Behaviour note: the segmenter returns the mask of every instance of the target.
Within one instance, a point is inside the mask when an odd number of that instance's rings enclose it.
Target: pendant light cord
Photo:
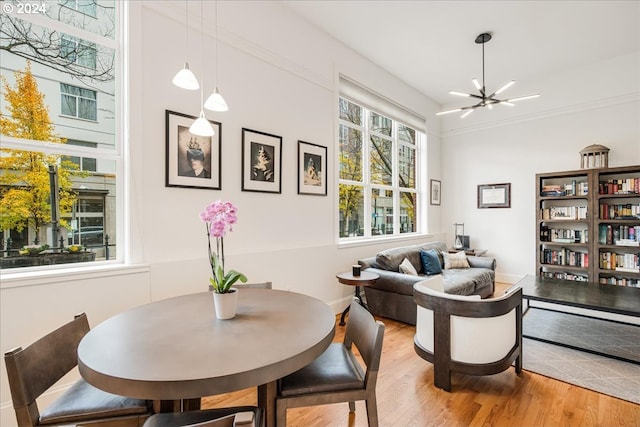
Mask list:
[[[203,95],[204,87],[204,69],[203,42],[203,0],[201,0],[200,9],[201,9],[200,16],[200,39],[201,64],[202,68],[201,77],[202,81],[201,88],[201,110],[204,103]]]
[[[214,91],[217,87],[218,64],[218,0],[215,0],[215,63],[214,86]]]

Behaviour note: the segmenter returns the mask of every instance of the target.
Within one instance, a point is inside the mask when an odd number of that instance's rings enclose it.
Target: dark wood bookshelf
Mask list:
[[[536,174],[536,273],[538,277],[553,274],[555,278],[564,279],[561,275],[565,274],[573,278],[580,276],[579,282],[585,281],[602,284],[613,284],[614,278],[617,285],[637,285],[640,280],[640,273],[632,271],[621,271],[600,268],[601,254],[634,254],[640,258],[640,247],[614,244],[600,241],[600,226],[611,226],[611,233],[617,227],[616,235],[627,231],[626,227],[634,227],[636,239],[640,239],[636,232],[640,229],[640,216],[601,218],[601,205],[610,205],[612,209],[622,206],[638,206],[640,202],[640,193],[637,188],[629,188],[625,194],[610,193],[600,195],[600,189],[606,189],[615,191],[618,184],[627,186],[630,177],[640,182],[640,165],[621,167],[572,170]],[[565,250],[573,252],[584,253],[588,259],[588,266],[579,266],[548,264],[544,263],[544,249],[555,251]],[[554,230],[570,230],[588,234],[588,242],[564,242],[543,241],[541,234],[545,226],[549,234]],[[543,209],[562,208],[586,211],[586,218],[562,219],[543,218]],[[555,186],[559,195],[541,195],[545,187],[548,191],[550,186]],[[586,186],[587,194],[575,194]]]

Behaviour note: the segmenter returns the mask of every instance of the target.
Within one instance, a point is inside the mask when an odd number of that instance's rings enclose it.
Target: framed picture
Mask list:
[[[430,204],[433,205],[440,205],[441,203],[441,181],[432,179],[430,181]]]
[[[166,110],[166,170],[165,187],[179,187],[221,190],[221,122],[209,121],[214,129],[214,135],[210,137],[197,136],[190,133],[189,128],[196,118],[188,115]]]
[[[505,183],[501,184],[496,184],[478,185],[478,208],[510,208],[510,183]]]
[[[281,193],[282,137],[266,133],[243,128],[242,131],[242,191],[249,191],[275,193]]]
[[[298,140],[298,194],[327,196],[327,147],[322,146]]]

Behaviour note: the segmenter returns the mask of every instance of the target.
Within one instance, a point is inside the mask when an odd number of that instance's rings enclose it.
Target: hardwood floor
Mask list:
[[[388,319],[380,318],[386,325],[384,346],[377,388],[378,408],[380,427],[443,426],[547,426],[578,427],[599,426],[614,427],[619,426],[640,427],[640,405],[635,404],[525,371],[518,376],[513,369],[491,376],[475,377],[452,374],[452,392],[448,393],[434,387],[432,365],[417,356],[413,348],[414,327]],[[350,414],[346,403],[288,410],[288,427],[367,427],[367,422],[364,402],[356,402],[356,413]],[[248,389],[238,392],[204,398],[202,404],[203,408],[243,405],[256,405],[256,389]],[[338,326],[339,315],[336,324],[336,341],[342,341],[345,327]]]

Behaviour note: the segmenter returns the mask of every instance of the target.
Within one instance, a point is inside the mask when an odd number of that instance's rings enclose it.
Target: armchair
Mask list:
[[[434,276],[433,278],[414,284],[414,299],[417,305],[417,320],[414,347],[417,354],[434,365],[434,383],[436,387],[451,391],[451,382],[450,375],[452,371],[468,375],[489,375],[501,372],[507,369],[515,362],[515,371],[519,375],[522,365],[522,288],[513,287],[500,297],[489,299],[481,299],[477,296],[460,296],[443,293],[441,278]]]

